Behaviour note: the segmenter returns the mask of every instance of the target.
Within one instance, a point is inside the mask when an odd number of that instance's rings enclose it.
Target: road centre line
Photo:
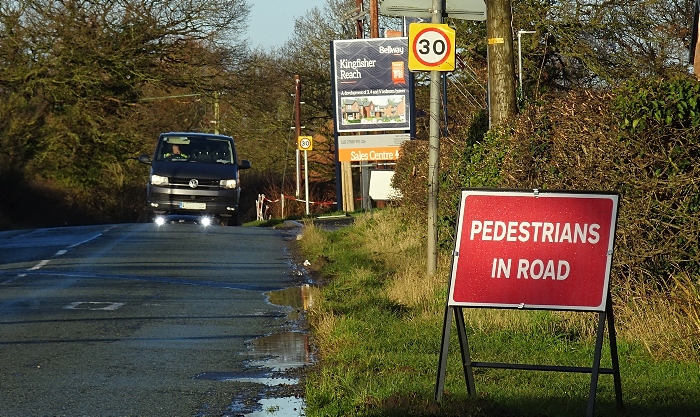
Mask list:
[[[69,246],[68,245],[67,249],[72,249],[78,246],[91,241],[102,236],[102,233],[98,233],[98,234],[91,237],[87,239]],[[106,230],[111,230],[112,227]]]
[[[27,270],[32,271],[37,270],[42,268],[44,266],[50,262],[50,260],[43,260],[41,261],[29,269]]]
[[[73,249],[85,243],[89,242],[102,236],[102,233],[99,233],[91,237],[80,242],[75,243],[65,248],[58,251],[54,254],[54,257],[58,257],[67,254],[68,250]],[[28,270],[32,271],[40,269],[50,262],[50,260],[43,260],[37,264]]]
[[[73,249],[85,243],[89,242],[102,236],[102,233],[99,233],[86,239],[68,246],[64,249],[59,250],[52,256],[57,257],[67,254],[68,250]],[[39,262],[26,271],[36,271],[42,268],[47,265],[50,261],[50,259],[44,259]],[[14,277],[7,280],[3,281],[0,285],[5,285],[11,283],[17,279],[26,277],[28,275],[25,273],[20,273]],[[104,231],[110,230],[116,226],[113,226]]]

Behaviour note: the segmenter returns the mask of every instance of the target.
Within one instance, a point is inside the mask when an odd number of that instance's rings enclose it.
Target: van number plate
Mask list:
[[[180,204],[180,208],[182,209],[201,210],[205,210],[206,208],[206,203],[192,202],[181,202]]]

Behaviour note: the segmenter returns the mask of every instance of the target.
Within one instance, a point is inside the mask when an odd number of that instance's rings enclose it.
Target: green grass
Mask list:
[[[325,281],[320,297],[309,314],[313,338],[320,352],[320,361],[306,378],[306,416],[584,416],[587,408],[590,374],[474,368],[477,397],[468,396],[453,322],[444,396],[440,404],[433,402],[449,267],[443,259],[437,279],[416,274],[423,261],[421,225],[406,225],[392,210],[359,217],[354,226],[329,233],[308,226],[302,241],[302,250]],[[597,316],[593,313],[464,309],[472,361],[479,361],[592,367]],[[617,335],[624,403],[629,416],[700,416],[700,364],[698,360],[683,361],[660,358],[651,354],[644,344]],[[595,416],[617,416],[612,375],[599,375]],[[607,338],[602,357],[602,367],[611,367]],[[414,292],[427,290],[428,296],[416,297]]]

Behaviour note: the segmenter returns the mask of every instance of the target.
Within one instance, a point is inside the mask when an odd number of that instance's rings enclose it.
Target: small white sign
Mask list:
[[[406,133],[404,134],[399,134],[356,135],[346,136],[338,136],[338,147],[341,149],[356,149],[372,147],[400,147],[402,143],[410,139],[410,134]]]
[[[370,172],[370,179],[369,194],[371,199],[382,201],[398,199],[402,197],[401,192],[390,185],[393,178],[394,172],[393,170],[376,170]]]

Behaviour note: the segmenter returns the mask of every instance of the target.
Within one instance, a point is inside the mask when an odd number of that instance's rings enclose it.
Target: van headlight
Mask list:
[[[227,180],[220,180],[220,185],[222,188],[231,189],[236,188],[237,184],[237,180],[233,179],[229,179]]]
[[[157,186],[168,185],[168,177],[161,176],[157,175],[153,174],[155,175],[151,175],[151,184]]]

